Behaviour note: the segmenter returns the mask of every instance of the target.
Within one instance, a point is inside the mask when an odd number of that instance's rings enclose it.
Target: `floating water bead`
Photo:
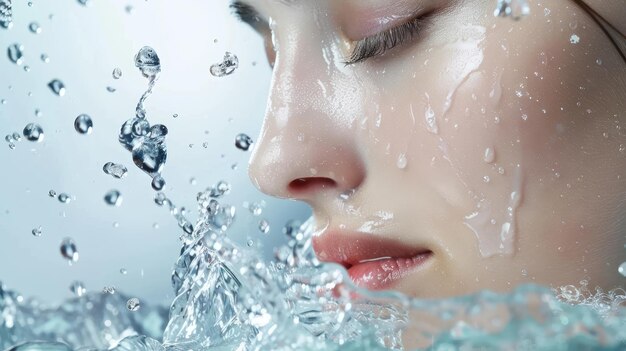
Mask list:
[[[24,46],[18,43],[14,43],[8,47],[7,52],[10,61],[20,66],[23,62],[23,56]]]
[[[64,83],[58,79],[54,79],[48,83],[48,87],[52,90],[52,92],[58,96],[62,97],[66,94],[66,89]]]
[[[31,22],[29,25],[29,29],[32,33],[36,34],[40,34],[42,32],[42,28],[40,26],[37,22]]]
[[[70,263],[78,261],[79,257],[79,252],[78,254],[77,248],[74,242],[71,238],[65,238],[62,242],[60,247],[60,251],[63,257],[64,258]]]
[[[44,138],[44,133],[42,127],[37,124],[33,123],[30,123],[25,126],[23,130],[23,134],[27,140],[34,142],[41,142]]]
[[[130,298],[127,302],[126,306],[129,311],[134,312],[139,310],[141,306],[140,301],[138,298]]]
[[[70,290],[76,297],[80,297],[84,295],[86,292],[86,288],[85,288],[83,283],[79,281],[74,281],[70,286]]]
[[[89,134],[92,132],[93,128],[93,124],[92,120],[90,116],[86,114],[82,114],[77,117],[76,118],[74,122],[74,127],[77,132],[81,134]]]
[[[106,203],[111,206],[120,206],[122,202],[122,197],[121,193],[117,190],[112,190],[108,192],[107,192],[104,197],[105,203]]]
[[[217,77],[221,77],[226,76],[231,74],[238,68],[239,62],[237,56],[229,52],[226,52],[223,58],[222,62],[214,64],[210,67],[210,72],[213,76]]]
[[[118,67],[116,67],[112,72],[112,77],[117,80],[118,78],[119,80],[122,76],[122,70]]]
[[[108,162],[103,166],[103,170],[105,174],[113,176],[115,178],[119,179],[124,178],[127,174],[128,170],[125,166],[120,164],[116,164],[112,162]]]
[[[251,145],[253,144],[253,140],[247,135],[243,133],[241,133],[236,136],[235,140],[235,144],[237,148],[243,151],[248,151]]]

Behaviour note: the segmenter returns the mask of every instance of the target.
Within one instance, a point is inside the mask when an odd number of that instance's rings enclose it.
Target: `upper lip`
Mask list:
[[[318,258],[322,261],[339,263],[348,269],[353,266],[364,262],[387,258],[411,258],[432,251],[427,248],[412,246],[373,234],[369,234],[336,230],[326,230],[320,235],[313,237],[312,241],[314,250]]]

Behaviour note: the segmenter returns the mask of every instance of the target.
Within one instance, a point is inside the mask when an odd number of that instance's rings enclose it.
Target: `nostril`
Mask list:
[[[337,186],[337,183],[333,180],[329,178],[319,177],[310,177],[308,178],[299,178],[294,180],[289,183],[289,191],[294,194],[300,194],[305,192],[309,192],[322,190],[328,188],[333,188]]]

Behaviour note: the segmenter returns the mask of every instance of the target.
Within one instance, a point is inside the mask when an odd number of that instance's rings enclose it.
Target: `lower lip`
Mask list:
[[[428,252],[409,258],[390,258],[360,263],[352,266],[348,269],[348,273],[354,283],[358,286],[372,290],[384,290],[392,288],[397,282],[412,272],[417,268],[423,265],[431,256],[433,252]]]

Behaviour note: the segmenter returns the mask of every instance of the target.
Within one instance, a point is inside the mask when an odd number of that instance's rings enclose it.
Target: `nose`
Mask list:
[[[302,200],[312,205],[324,195],[336,195],[358,188],[365,179],[365,166],[359,151],[356,132],[358,128],[354,117],[342,107],[352,89],[338,82],[340,76],[330,68],[319,50],[312,49],[300,40],[295,40],[290,43],[302,43],[293,45],[286,51],[282,51],[275,63],[271,91],[261,134],[255,146],[249,165],[249,174],[252,181],[262,192],[275,197]],[[342,85],[343,89],[335,88]]]

